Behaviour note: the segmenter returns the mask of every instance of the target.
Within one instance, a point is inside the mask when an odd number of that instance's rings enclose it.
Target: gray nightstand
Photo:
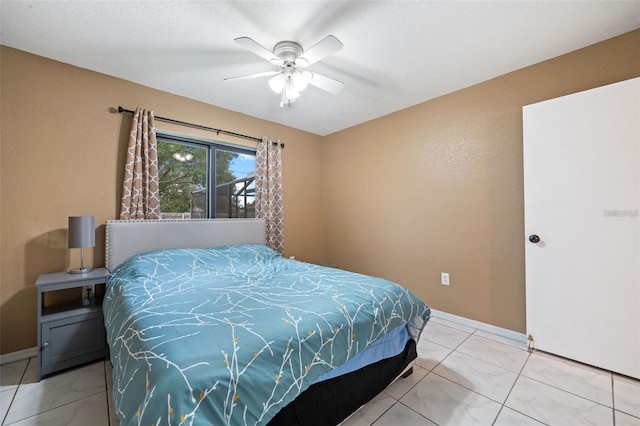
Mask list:
[[[105,336],[101,297],[90,299],[87,304],[81,299],[75,301],[43,307],[44,293],[53,291],[86,286],[106,285],[109,274],[105,268],[99,268],[85,274],[72,274],[63,272],[40,275],[35,284],[37,288],[38,344],[38,381],[42,377],[53,372],[74,366],[107,356],[108,352]]]

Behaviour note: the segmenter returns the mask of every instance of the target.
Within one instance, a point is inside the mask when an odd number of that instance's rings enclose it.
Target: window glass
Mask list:
[[[217,148],[215,152],[216,164],[216,217],[221,218],[248,218],[255,217],[255,153],[251,155],[243,153],[232,152]]]
[[[255,217],[255,151],[202,140],[165,135],[159,132],[157,136],[158,146],[158,164],[160,192],[161,219],[218,218],[242,218]]]

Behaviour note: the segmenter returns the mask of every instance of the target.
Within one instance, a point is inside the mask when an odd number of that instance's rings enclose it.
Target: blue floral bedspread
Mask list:
[[[386,280],[286,259],[264,246],[249,244],[205,249],[176,249],[155,251],[134,256],[117,267],[110,277],[103,308],[113,370],[113,390],[114,408],[122,425],[263,425],[313,383],[318,376],[343,364],[389,331],[404,324],[417,339],[430,314],[429,308],[408,290]]]

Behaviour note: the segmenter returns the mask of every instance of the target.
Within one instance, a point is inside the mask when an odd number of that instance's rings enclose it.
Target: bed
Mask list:
[[[232,220],[144,221],[107,221],[106,264],[111,273],[102,307],[113,369],[113,398],[115,411],[122,425],[296,425],[337,425],[401,375],[410,373],[416,354],[416,342],[430,315],[430,309],[407,289],[386,280],[284,258],[264,245],[264,222],[260,219]]]

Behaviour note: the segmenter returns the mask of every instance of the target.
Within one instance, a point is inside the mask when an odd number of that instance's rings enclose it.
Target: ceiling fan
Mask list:
[[[342,49],[343,45],[335,36],[329,35],[305,52],[299,43],[291,41],[281,41],[275,45],[272,52],[249,37],[242,37],[234,39],[236,43],[275,65],[280,66],[279,70],[268,71],[235,77],[225,78],[225,81],[249,79],[270,76],[269,85],[272,90],[281,95],[280,107],[289,106],[299,97],[301,92],[310,84],[333,94],[338,94],[345,87],[344,83],[334,79],[305,69],[301,71],[297,68],[304,68]]]

